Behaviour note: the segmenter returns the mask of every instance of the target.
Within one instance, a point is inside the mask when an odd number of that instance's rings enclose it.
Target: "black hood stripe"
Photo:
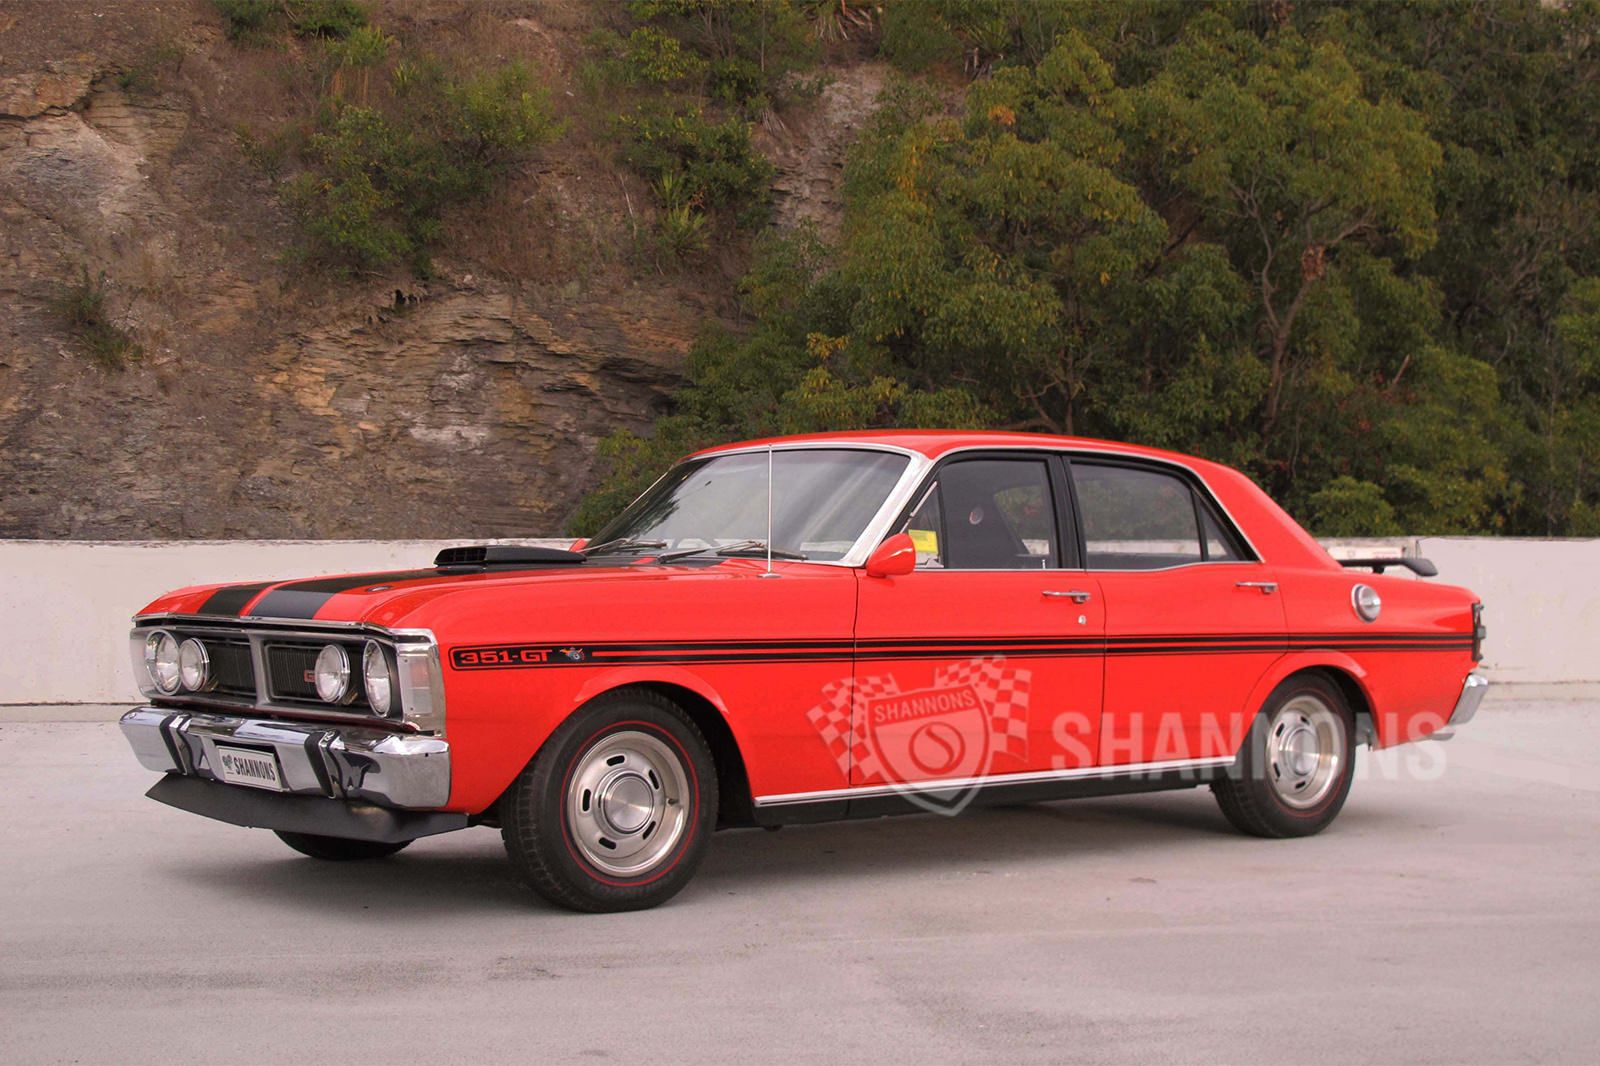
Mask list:
[[[246,584],[232,585],[216,590],[199,608],[198,613],[204,615],[235,617],[260,593],[271,586],[275,582],[259,582]]]
[[[586,568],[593,569],[606,567],[589,561],[568,565],[533,563],[522,565],[480,565],[372,573],[252,586],[251,596],[270,588],[246,617],[262,617],[296,619],[314,619],[323,606],[336,595],[376,585],[390,585],[419,580],[486,574],[498,577],[565,572]],[[673,566],[709,567],[730,561],[722,558],[712,557],[704,559],[674,560]],[[251,598],[246,597],[229,611],[204,613],[238,614]],[[635,565],[646,557],[630,558],[627,565]]]
[[[570,571],[578,567],[542,564],[525,567],[483,566],[444,569],[432,568],[407,571],[383,572],[292,582],[275,586],[250,611],[249,617],[314,619],[322,608],[336,595],[379,585],[394,585],[404,582],[489,573],[495,576]]]

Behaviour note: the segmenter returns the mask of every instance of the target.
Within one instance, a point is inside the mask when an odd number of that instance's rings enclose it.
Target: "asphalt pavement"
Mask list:
[[[1456,740],[1362,755],[1357,782],[1340,820],[1318,838],[1271,842],[1235,835],[1205,791],[1110,799],[718,835],[694,884],[662,909],[634,914],[584,917],[550,909],[511,880],[497,832],[483,828],[422,841],[389,861],[332,865],[296,856],[268,833],[212,823],[142,798],[154,776],[139,768],[113,724],[65,710],[11,708],[0,726],[0,1063],[862,1062],[1596,1063],[1600,1048],[1600,704],[1580,701],[1515,702],[1496,695]]]

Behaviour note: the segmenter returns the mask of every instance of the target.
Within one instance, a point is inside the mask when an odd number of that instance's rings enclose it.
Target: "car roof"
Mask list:
[[[801,444],[890,446],[919,453],[934,460],[953,450],[981,447],[1022,447],[1081,450],[1158,459],[1189,465],[1204,461],[1192,456],[1156,448],[1092,438],[1047,434],[1000,431],[907,429],[836,432],[783,436],[730,443],[702,450],[694,455],[705,455],[754,447]]]
[[[1072,450],[1152,460],[1176,465],[1198,475],[1264,561],[1338,570],[1339,564],[1250,478],[1234,468],[1199,457],[1140,445],[1074,436],[1000,431],[946,430],[871,430],[783,436],[726,444],[694,453],[699,456],[770,445],[865,446],[890,447],[921,454],[934,461],[953,451],[986,447]]]

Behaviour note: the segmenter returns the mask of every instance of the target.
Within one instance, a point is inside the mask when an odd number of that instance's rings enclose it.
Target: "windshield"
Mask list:
[[[665,552],[697,549],[760,552],[767,544],[768,452],[764,450],[706,457],[679,464],[589,542],[598,547],[624,542]],[[819,561],[838,561],[847,553],[881,507],[910,461],[904,455],[877,451],[816,448],[772,451],[772,550]]]

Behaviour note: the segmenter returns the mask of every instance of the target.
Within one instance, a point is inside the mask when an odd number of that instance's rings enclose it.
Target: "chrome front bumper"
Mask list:
[[[141,707],[126,713],[119,723],[141,764],[151,770],[216,781],[216,744],[221,743],[275,753],[287,794],[366,802],[390,808],[423,809],[444,807],[450,793],[450,756],[448,743],[442,738],[364,729]]]
[[[1475,671],[1468,674],[1464,681],[1461,693],[1448,721],[1441,728],[1429,736],[1433,739],[1446,740],[1454,736],[1455,727],[1471,721],[1475,716],[1489,686],[1488,680],[1481,674]]]

